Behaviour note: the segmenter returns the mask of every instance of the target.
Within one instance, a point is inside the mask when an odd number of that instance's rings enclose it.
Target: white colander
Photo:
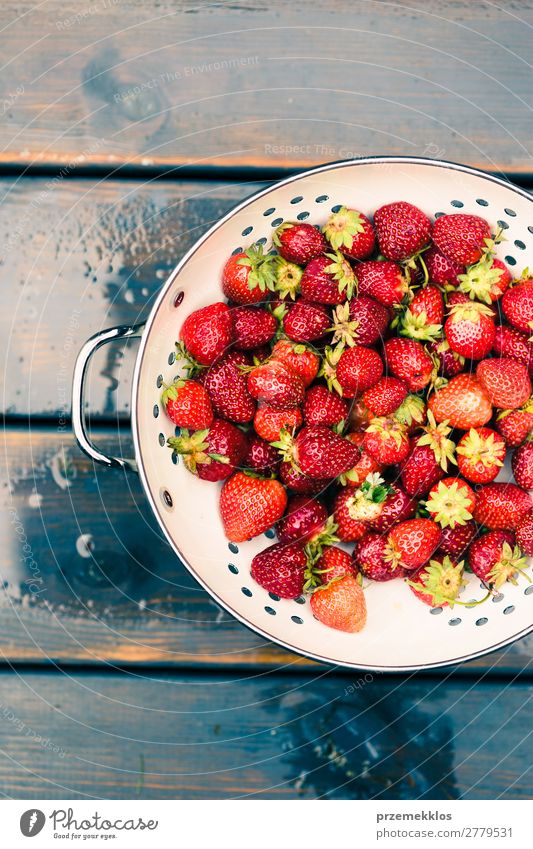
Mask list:
[[[194,310],[221,299],[220,279],[223,266],[230,252],[260,240],[270,247],[273,230],[284,220],[308,220],[321,225],[337,205],[347,205],[368,214],[381,205],[405,199],[431,215],[461,211],[485,216],[493,228],[502,227],[506,238],[496,252],[515,272],[533,264],[533,198],[526,192],[482,172],[451,163],[418,158],[376,157],[325,165],[285,180],[243,202],[211,228],[183,258],[164,285],[145,326],[112,328],[91,338],[82,348],[75,367],[73,394],[73,427],[81,448],[97,462],[138,472],[157,520],[177,555],[206,590],[235,617],[266,638],[315,659],[344,666],[395,672],[453,664],[499,649],[533,630],[533,583],[522,579],[516,587],[507,583],[495,598],[478,607],[430,608],[418,601],[402,580],[372,584],[367,588],[368,624],[359,635],[333,631],[313,619],[308,599],[279,600],[257,585],[249,575],[252,556],[270,544],[273,532],[238,546],[225,539],[218,511],[219,486],[193,477],[166,446],[167,437],[175,435],[173,426],[160,407],[160,386],[176,376],[175,345],[183,319]],[[132,397],[132,425],[136,460],[106,457],[89,442],[84,423],[84,379],[90,354],[110,339],[139,336],[141,340],[135,367]],[[472,574],[461,600],[481,599],[486,592]]]

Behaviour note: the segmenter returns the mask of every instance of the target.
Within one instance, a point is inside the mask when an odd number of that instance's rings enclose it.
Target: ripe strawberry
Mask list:
[[[345,576],[316,589],[312,594],[310,603],[313,614],[320,622],[334,629],[352,633],[362,630],[366,622],[366,605],[363,590],[355,578],[351,576]]]
[[[451,426],[464,430],[474,427],[480,427],[488,422],[492,415],[492,405],[483,387],[475,377],[467,373],[463,373],[450,380],[448,384],[437,390],[431,395],[428,401],[428,406],[437,421],[442,422],[447,420]]]
[[[302,344],[298,344],[285,339],[278,340],[272,350],[272,359],[279,360],[295,372],[299,376],[306,387],[311,384],[317,375],[320,363],[320,358],[314,351]]]
[[[533,375],[533,342],[530,342],[528,335],[511,327],[501,325],[496,327],[495,338],[493,345],[493,352],[501,357],[514,359],[520,362],[527,367],[531,378]]]
[[[233,317],[230,309],[225,303],[215,303],[192,312],[185,320],[181,328],[180,337],[186,352],[200,365],[207,366],[213,363],[223,355],[234,339]]]
[[[324,492],[331,482],[331,478],[312,478],[306,475],[295,467],[291,461],[282,461],[280,467],[280,477],[285,486],[296,493],[307,495],[315,495]]]
[[[434,365],[430,356],[419,342],[409,339],[393,338],[385,341],[384,350],[386,364],[393,375],[404,381],[411,392],[416,392],[426,386],[431,378]]]
[[[225,356],[202,375],[203,384],[209,395],[215,415],[237,423],[244,423],[253,420],[256,408],[255,402],[248,391],[246,375],[242,373],[240,366],[246,366],[249,361],[247,355],[242,352],[232,351]]]
[[[406,260],[419,252],[429,241],[431,226],[430,220],[421,210],[409,203],[401,201],[380,207],[374,214],[374,220],[380,251],[387,259],[397,261]]]
[[[324,386],[320,384],[316,384],[307,390],[303,406],[303,416],[304,420],[307,425],[322,425],[332,427],[348,419],[348,404],[337,393],[331,392]]]
[[[477,302],[471,302],[467,304],[458,303],[451,307],[449,317],[446,321],[444,327],[446,338],[452,351],[466,358],[481,360],[489,354],[493,346],[495,335],[495,325],[491,309],[484,305]]]
[[[516,579],[520,573],[524,573],[527,561],[522,556],[520,549],[514,543],[514,535],[506,531],[491,531],[473,542],[469,548],[468,557],[469,566],[477,577],[485,583],[497,590],[507,581],[516,584]]]
[[[283,321],[283,328],[286,335],[295,342],[310,342],[323,338],[329,328],[331,323],[330,313],[323,304],[314,304],[301,300],[289,306]]]
[[[441,291],[433,285],[428,285],[417,292],[411,301],[408,308],[402,316],[400,334],[409,338],[425,341],[433,341],[441,332],[444,319],[444,301]]]
[[[351,402],[349,417],[349,426],[356,432],[360,432],[365,431],[373,416],[364,403],[361,397],[352,401]]]
[[[302,296],[306,301],[331,305],[339,304],[352,297],[355,286],[355,276],[352,268],[348,261],[339,253],[333,254],[329,253],[315,258],[309,262],[304,271],[301,280],[300,287]]]
[[[522,518],[516,529],[516,540],[521,549],[525,552],[526,555],[533,557],[533,511],[531,511]]]
[[[222,277],[222,289],[226,298],[234,304],[256,304],[266,300],[270,291],[274,289],[274,257],[264,254],[262,245],[257,245],[229,257],[224,267]]]
[[[320,231],[311,224],[299,222],[284,222],[274,231],[273,243],[282,257],[289,262],[299,265],[304,265],[327,250],[327,244]]]
[[[358,283],[358,295],[366,295],[389,307],[401,302],[408,291],[408,281],[404,275],[400,266],[389,260],[377,260],[363,262],[357,266],[356,276]]]
[[[531,336],[531,332],[533,328],[533,279],[523,279],[505,292],[501,302],[503,312],[510,324],[517,329]]]
[[[415,518],[400,523],[391,530],[387,537],[387,544],[384,556],[387,561],[391,563],[393,568],[400,566],[405,569],[410,570],[417,569],[427,563],[431,556],[437,548],[441,539],[441,530],[438,525],[429,519]]]
[[[347,434],[346,438],[356,445],[360,452],[359,458],[354,466],[340,477],[340,482],[344,485],[350,487],[358,487],[371,474],[382,470],[381,464],[364,449],[364,444],[365,433],[352,432]]]
[[[446,477],[433,486],[426,501],[425,508],[433,520],[443,528],[449,527],[453,529],[458,525],[463,525],[472,520],[476,499],[474,492],[466,482],[458,478]]]
[[[226,537],[233,542],[242,542],[262,533],[280,519],[284,512],[287,504],[287,496],[283,485],[277,480],[253,477],[245,473],[239,471],[224,482],[220,496],[220,511]]]
[[[503,464],[506,453],[505,442],[497,432],[487,427],[471,428],[469,432],[463,435],[457,445],[457,461],[459,470],[466,479],[477,484],[484,484],[492,482],[497,476]]]
[[[458,213],[442,216],[436,219],[432,227],[432,239],[437,249],[451,261],[460,265],[472,265],[480,260],[491,236],[490,228],[487,222],[479,216]]]
[[[377,519],[381,514],[385,500],[389,492],[389,488],[378,474],[371,474],[357,490],[347,487],[340,490],[335,499],[333,517],[337,528],[336,533],[341,541],[354,541],[360,539],[367,530],[367,523],[373,519]]]
[[[280,455],[276,448],[255,434],[250,434],[248,441],[248,445],[246,453],[242,460],[242,464],[243,468],[258,472],[266,476],[274,473],[277,467],[280,463]]]
[[[302,425],[303,421],[302,414],[298,406],[285,410],[277,410],[267,406],[261,406],[256,412],[254,418],[254,428],[257,434],[264,440],[270,443],[280,439],[281,432],[284,430],[292,431],[297,429]]]
[[[495,426],[505,441],[507,446],[512,448],[517,447],[526,439],[529,433],[533,432],[533,405],[527,404],[522,410],[505,410],[501,412],[497,418]]]
[[[463,585],[464,561],[457,563],[447,555],[434,557],[430,562],[415,573],[412,580],[406,581],[417,597],[426,604],[432,607],[454,606],[453,605]]]
[[[337,477],[352,468],[358,460],[360,452],[356,445],[323,426],[311,427],[305,426],[293,440],[288,433],[277,444],[285,460],[292,460],[295,467],[308,476],[314,478],[332,478]]]
[[[343,351],[339,349],[326,349],[326,359],[323,366],[323,372],[330,388],[334,388],[345,397],[352,398],[362,394],[379,380],[383,373],[383,362],[380,356],[375,350],[361,346],[354,346]]]
[[[469,297],[489,304],[501,298],[511,282],[512,276],[503,262],[489,253],[483,256],[479,262],[469,267],[464,274],[459,275],[459,290],[469,295]]]
[[[476,377],[484,388],[492,404],[502,409],[515,409],[522,406],[529,400],[531,393],[531,383],[526,366],[513,359],[507,358],[498,358],[500,359],[485,360],[479,363],[476,370]]]
[[[375,236],[373,228],[368,218],[358,211],[343,207],[331,215],[323,229],[324,234],[333,248],[340,251],[351,259],[362,260],[371,255],[375,245]]]
[[[303,273],[303,269],[297,264],[287,261],[283,257],[279,256],[274,258],[274,273],[275,277],[274,290],[278,298],[282,300],[289,299],[293,301],[295,300],[300,291],[300,284]]]
[[[213,420],[213,410],[209,396],[204,387],[194,380],[180,379],[164,389],[161,397],[161,401],[165,408],[168,416],[177,426],[195,430],[209,427]]]
[[[302,380],[296,373],[279,361],[271,360],[252,369],[248,376],[247,385],[251,396],[256,399],[276,410],[285,410],[299,406],[303,401],[305,392]]]
[[[533,490],[533,441],[526,441],[514,451],[512,459],[512,469],[517,484],[524,489],[529,490]]]
[[[407,388],[404,382],[395,377],[383,377],[372,387],[365,392],[363,396],[363,401],[375,417],[387,416],[395,412],[405,399],[407,395]]]
[[[412,497],[425,495],[437,481],[445,476],[445,472],[436,458],[435,453],[430,445],[419,445],[417,438],[411,438],[410,443],[410,453],[400,466],[400,477],[402,486],[406,493]]]
[[[237,427],[221,419],[216,419],[208,428],[191,433],[187,430],[182,430],[179,437],[172,437],[167,440],[167,444],[179,454],[183,455],[185,464],[189,470],[203,480],[214,481],[221,481],[230,476],[240,464],[246,453],[248,446],[248,440],[245,434]]]
[[[379,533],[369,531],[356,544],[354,551],[354,563],[364,577],[375,581],[382,582],[405,576],[406,572],[402,567],[393,567],[391,561],[385,559],[387,543],[386,537]]]
[[[250,350],[265,345],[271,341],[276,332],[278,324],[273,314],[267,310],[249,306],[241,306],[231,309],[234,324],[235,340],[235,347],[242,350]]]
[[[307,558],[302,546],[297,543],[277,543],[268,547],[253,558],[251,566],[251,577],[264,589],[282,598],[291,599],[299,597],[303,592],[306,578]]]
[[[407,432],[403,426],[392,417],[373,418],[366,431],[363,445],[366,451],[379,463],[383,465],[390,465],[402,462],[409,454],[410,446]]]
[[[512,483],[492,483],[480,489],[477,495],[477,500],[474,512],[474,519],[491,530],[514,530],[524,515],[533,508],[533,499],[530,494]]]
[[[374,519],[370,519],[368,524],[372,529],[381,533],[386,533],[396,524],[406,520],[414,516],[417,506],[416,500],[407,495],[398,485],[389,485],[389,492],[382,505],[382,509],[379,516]]]
[[[429,343],[427,349],[432,357],[435,364],[435,368],[432,377],[433,384],[439,385],[439,378],[451,378],[463,372],[465,365],[465,359],[451,349],[446,339],[441,339]]]
[[[344,550],[336,546],[325,546],[322,554],[314,566],[314,570],[319,576],[322,584],[327,584],[336,578],[347,576],[351,576],[355,578],[357,575],[357,570],[353,562],[353,558]]]
[[[430,282],[440,286],[457,286],[459,283],[459,275],[464,273],[465,269],[464,265],[455,263],[450,260],[435,247],[431,246],[424,254],[423,258],[427,269]]]
[[[461,525],[457,525],[453,528],[449,527],[442,529],[442,534],[439,546],[439,551],[453,558],[462,558],[471,543],[477,534],[477,527],[475,522],[471,521]]]
[[[359,295],[351,300],[348,306],[344,304],[335,310],[334,317],[335,321],[332,327],[334,334],[332,343],[342,342],[346,344],[355,343],[369,347],[382,340],[387,332],[390,319],[389,309],[368,295]]]
[[[284,543],[296,541],[305,542],[322,530],[328,517],[328,513],[324,505],[318,500],[305,495],[296,495],[288,501],[286,513],[277,523],[276,530],[279,541]]]

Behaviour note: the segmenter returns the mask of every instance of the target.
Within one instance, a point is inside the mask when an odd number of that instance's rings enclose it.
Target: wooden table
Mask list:
[[[167,0],[154,5],[133,0],[77,3],[4,0],[0,12],[3,41],[0,81],[0,301],[4,429],[0,636],[0,793],[6,797],[45,798],[313,798],[523,798],[532,794],[530,721],[532,638],[458,669],[401,678],[343,672],[299,658],[254,635],[219,609],[178,563],[154,523],[137,479],[94,467],[78,450],[70,430],[70,377],[80,343],[102,327],[143,320],[167,274],[187,248],[232,205],[278,175],[320,162],[374,153],[427,155],[475,164],[527,186],[533,177],[529,148],[532,2],[513,3],[351,0],[196,4]],[[129,448],[128,414],[133,349],[107,348],[92,367],[90,404],[94,438],[109,448]]]

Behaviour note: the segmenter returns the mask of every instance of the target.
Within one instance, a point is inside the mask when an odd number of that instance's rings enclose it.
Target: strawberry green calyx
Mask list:
[[[437,484],[435,489],[426,502],[426,508],[436,522],[443,528],[449,527],[453,529],[458,525],[464,525],[474,517],[468,508],[472,508],[472,501],[468,489],[457,480],[450,484],[442,481]]]
[[[462,320],[476,323],[481,316],[493,317],[493,313],[492,309],[486,305],[475,301],[468,303],[460,303],[452,305],[449,312],[457,321]]]
[[[160,397],[161,403],[166,407],[169,401],[175,401],[178,397],[178,390],[182,388],[185,385],[186,381],[184,378],[176,379],[172,384],[163,384],[164,389]]]
[[[371,473],[354,493],[347,501],[346,504],[350,518],[356,521],[370,521],[377,518],[381,514],[383,503],[393,489],[376,473]]]
[[[298,265],[287,260],[280,256],[274,259],[275,277],[275,284],[274,289],[282,300],[288,298],[294,301],[299,291],[300,283],[303,272],[302,268]]]
[[[413,394],[408,394],[402,403],[394,413],[393,418],[407,428],[414,424],[422,424],[425,419],[425,404],[423,399]]]
[[[341,397],[343,394],[343,390],[341,385],[337,379],[336,372],[338,362],[344,350],[344,345],[340,343],[334,348],[327,345],[325,349],[321,367],[317,376],[323,376],[329,389],[331,391],[335,390]]]
[[[305,545],[304,550],[307,559],[307,563],[304,575],[304,592],[312,592],[322,584],[322,575],[327,573],[331,569],[318,569],[317,564],[323,554],[324,548],[335,544],[339,542],[339,538],[336,534],[337,526],[334,522],[333,517],[330,515],[321,531],[317,534]]]
[[[351,249],[353,244],[354,236],[364,231],[364,226],[362,216],[356,211],[341,207],[342,208],[332,214],[322,229],[322,231],[328,241],[335,250],[344,248]]]
[[[205,441],[210,429],[205,429],[200,431],[196,431],[191,434],[188,430],[183,429],[179,437],[171,437],[167,439],[167,445],[177,453],[183,455],[185,464],[192,473],[196,473],[198,464],[209,464],[213,461],[229,464],[229,457],[208,451],[208,443]]]
[[[442,561],[432,560],[424,569],[424,582],[418,582],[407,580],[407,584],[420,593],[431,597],[432,606],[436,607],[447,604],[452,608],[463,585],[464,561],[454,564],[446,554]]]
[[[247,255],[237,260],[237,264],[250,267],[250,272],[248,276],[248,285],[249,289],[259,288],[261,292],[271,291],[275,291],[275,257],[270,254],[264,254],[263,247],[261,244],[251,246],[245,253]]]
[[[334,321],[333,325],[329,328],[329,332],[333,333],[332,342],[335,346],[338,342],[344,346],[353,347],[356,343],[357,332],[360,322],[357,320],[350,320],[350,306],[348,302],[337,306],[334,311],[333,315]]]
[[[400,335],[421,341],[433,341],[438,338],[442,330],[442,324],[429,324],[427,314],[424,310],[419,314],[415,314],[408,308],[404,314],[401,323]]]
[[[471,428],[461,445],[457,447],[457,453],[468,458],[474,466],[481,462],[484,467],[503,466],[503,462],[500,458],[501,452],[501,443],[495,444],[495,434],[491,433],[487,436],[481,435],[477,429]]]
[[[279,248],[281,245],[280,234],[287,230],[291,229],[295,226],[293,222],[286,221],[279,225],[274,232],[272,241],[275,246]]]
[[[280,432],[280,439],[271,443],[279,452],[283,461],[290,462],[292,466],[297,472],[301,472],[297,462],[297,451],[293,434],[284,428]]]
[[[405,436],[405,427],[395,418],[391,416],[387,417],[382,417],[376,417],[372,419],[370,425],[366,428],[366,433],[376,433],[384,440],[388,440],[392,438],[399,449]]]
[[[502,553],[500,559],[492,568],[488,576],[488,582],[497,590],[507,581],[516,585],[518,576],[522,574],[529,582],[530,578],[526,570],[527,564],[527,560],[518,546],[511,547],[508,543],[504,543],[502,547]]]
[[[469,267],[465,273],[458,276],[460,283],[458,289],[462,292],[469,295],[470,299],[483,301],[489,304],[492,302],[491,293],[497,289],[501,276],[505,273],[503,269],[493,266],[491,254],[485,254],[479,262]]]
[[[421,446],[427,445],[433,450],[436,461],[444,471],[447,471],[449,462],[456,464],[455,454],[456,444],[447,436],[452,432],[448,421],[437,424],[432,411],[427,412],[428,425],[422,429],[426,432],[418,439],[417,444]]]
[[[182,342],[175,342],[176,354],[176,361],[183,363],[183,368],[189,378],[192,378],[204,370],[205,366],[202,365],[195,360],[188,351]]]
[[[317,559],[322,555],[324,547],[333,545],[339,542],[339,538],[336,533],[338,526],[334,521],[333,516],[329,516],[321,530],[311,538],[306,547],[313,551]]]
[[[353,270],[349,262],[343,256],[340,252],[337,251],[333,254],[325,255],[332,260],[331,264],[325,267],[325,271],[329,274],[333,276],[334,280],[338,282],[338,289],[340,293],[345,293],[348,300],[352,298],[355,290],[357,281]]]

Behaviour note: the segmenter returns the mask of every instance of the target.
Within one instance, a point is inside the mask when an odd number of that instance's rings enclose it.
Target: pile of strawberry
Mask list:
[[[227,539],[237,543],[261,534],[274,525],[279,539],[252,559],[251,575],[261,586],[278,597],[292,599],[310,591],[313,616],[331,627],[355,633],[366,624],[365,582],[403,578],[421,601],[433,606],[454,605],[463,586],[465,569],[474,572],[492,594],[506,581],[516,581],[533,549],[533,402],[530,378],[533,374],[533,278],[526,272],[514,281],[506,265],[494,255],[500,238],[480,216],[461,214],[442,215],[432,222],[422,211],[405,201],[378,208],[372,222],[356,209],[338,208],[320,229],[308,223],[285,222],[275,231],[270,254],[260,244],[230,256],[223,270],[222,289],[226,299],[189,314],[181,329],[178,358],[187,360],[188,374],[163,390],[166,413],[180,430],[167,444],[183,457],[189,470],[207,481],[221,481],[220,512]],[[510,449],[515,483],[494,483]],[[356,544],[351,553],[338,542]]]

